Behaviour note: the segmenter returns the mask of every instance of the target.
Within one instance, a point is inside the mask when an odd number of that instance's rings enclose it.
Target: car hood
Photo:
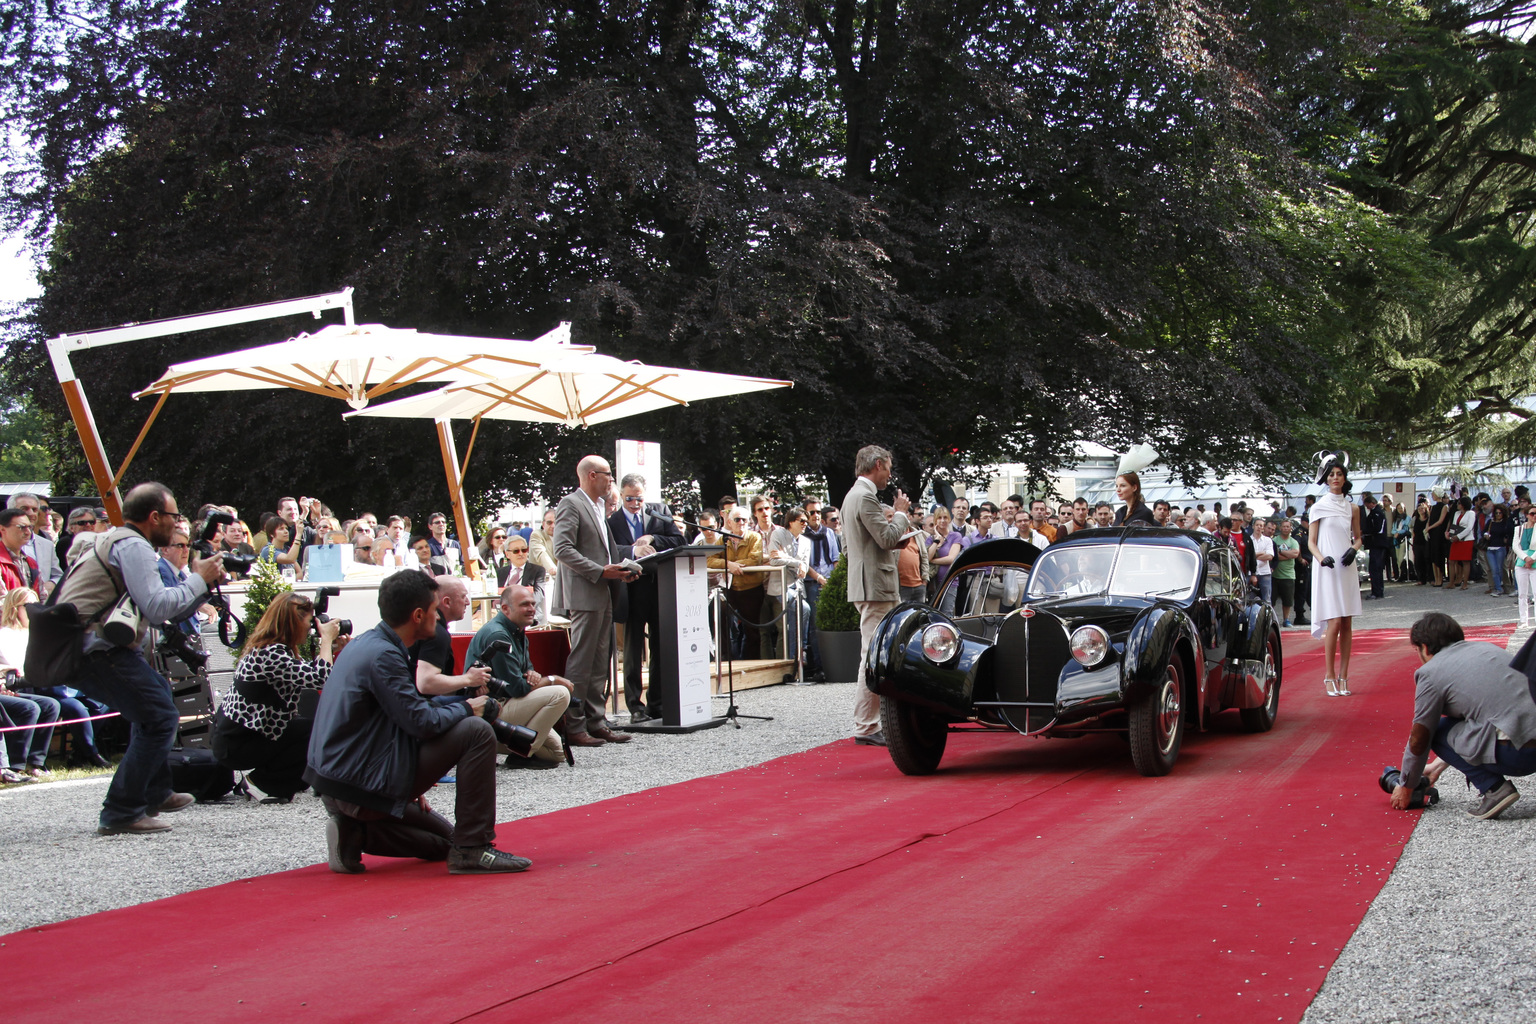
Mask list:
[[[1099,625],[1111,633],[1128,630],[1135,619],[1159,602],[1145,598],[1096,594],[1042,599],[1030,602],[1028,607],[1040,612],[1048,612],[1064,620],[1070,629],[1088,623]]]

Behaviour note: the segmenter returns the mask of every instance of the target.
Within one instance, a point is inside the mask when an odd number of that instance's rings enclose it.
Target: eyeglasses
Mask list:
[[[497,534],[493,534],[491,538],[493,540],[505,540],[507,535],[503,533],[499,533]]]
[[[190,544],[186,542],[182,542],[178,543],[167,544],[166,547],[174,549],[189,549]]]
[[[512,554],[526,553],[529,549],[526,547],[509,547],[508,552]]]
[[[643,495],[632,495],[623,497],[622,499],[625,503],[629,503],[633,502],[638,503],[643,501]]]
[[[69,525],[74,526],[93,526],[97,524],[97,519],[83,519],[74,521]]]
[[[370,545],[366,546],[354,544],[354,551],[368,552],[372,550],[372,546]]]

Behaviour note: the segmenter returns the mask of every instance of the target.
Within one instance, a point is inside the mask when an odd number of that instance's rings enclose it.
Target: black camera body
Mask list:
[[[333,621],[327,613],[330,597],[339,596],[341,590],[337,587],[319,587],[314,600],[315,618],[313,629],[315,636],[319,636],[319,625]],[[339,625],[339,636],[348,637],[352,635],[353,629],[352,619],[335,619]]]
[[[1440,796],[1437,788],[1431,785],[1428,779],[1422,775],[1410,796],[1408,809],[1418,809],[1438,804]],[[1378,782],[1381,789],[1390,796],[1401,783],[1401,770],[1393,766],[1387,766],[1383,770]]]
[[[245,555],[229,552],[217,552],[213,546],[212,539],[221,527],[233,524],[237,520],[228,513],[214,512],[209,515],[193,547],[202,558],[211,558],[217,554],[221,556],[224,569],[227,573],[244,575],[248,575],[258,557],[254,555]]]
[[[511,650],[511,643],[505,640],[497,640],[489,643],[478,659],[468,668],[479,667],[491,668],[490,662],[496,657]],[[493,676],[486,685],[488,695],[501,702],[514,698],[509,684]]]

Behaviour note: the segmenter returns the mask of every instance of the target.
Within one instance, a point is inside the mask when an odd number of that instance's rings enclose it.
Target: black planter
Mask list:
[[[818,642],[822,667],[828,682],[857,682],[860,678],[860,657],[861,635],[859,631],[841,631],[831,632],[818,630]]]

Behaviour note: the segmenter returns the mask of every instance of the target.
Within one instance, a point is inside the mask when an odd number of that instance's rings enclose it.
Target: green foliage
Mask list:
[[[254,631],[271,602],[279,595],[293,589],[288,580],[283,577],[276,562],[268,557],[253,563],[243,611],[243,619],[248,631]],[[233,652],[237,657],[243,654],[242,650]]]
[[[27,400],[0,399],[0,482],[37,482],[51,480],[47,427],[43,419]]]
[[[860,627],[858,610],[847,598],[847,586],[848,560],[844,552],[822,588],[817,605],[816,628],[825,632],[858,631]]]

